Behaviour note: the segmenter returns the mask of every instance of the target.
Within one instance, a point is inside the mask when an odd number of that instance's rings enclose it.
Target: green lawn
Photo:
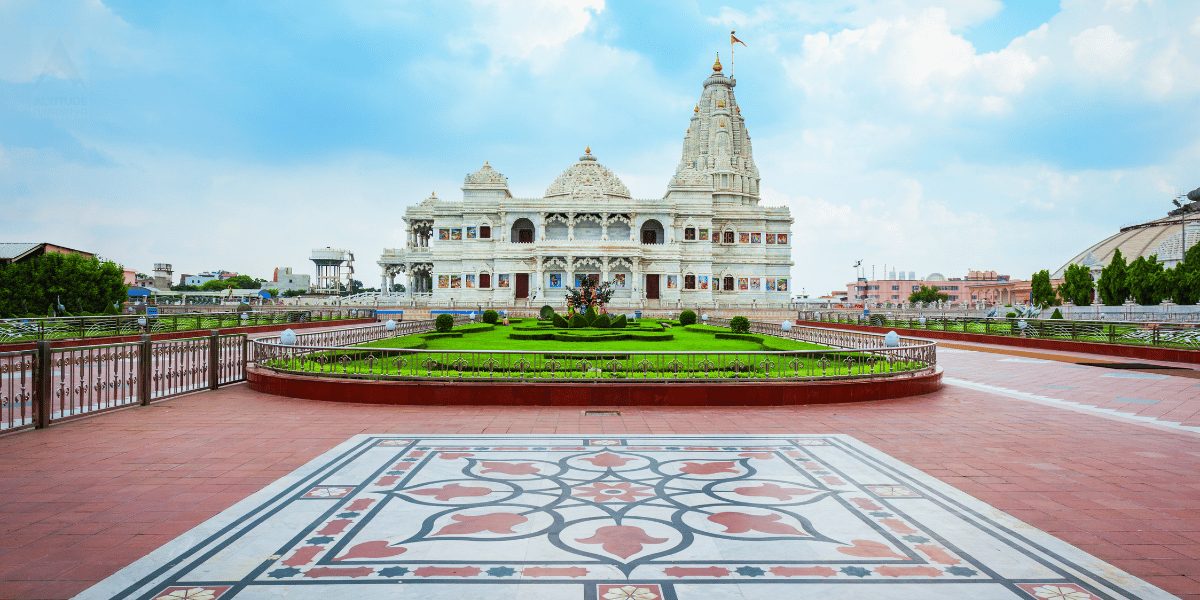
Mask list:
[[[645,319],[626,329],[559,329],[530,320],[513,321],[510,327],[473,324],[455,327],[451,333],[429,333],[377,341],[341,350],[271,361],[273,366],[289,370],[370,377],[380,375],[407,377],[533,377],[551,379],[594,378],[758,378],[842,376],[916,369],[926,365],[906,362],[879,363],[878,356],[770,336],[742,335],[737,339],[717,337],[733,335],[728,329],[708,326],[667,326]],[[596,339],[616,335],[631,335],[639,339],[608,340]],[[407,349],[409,353],[390,353],[380,349]],[[790,351],[817,351],[813,353],[771,354]],[[512,339],[553,336],[558,339]]]
[[[658,352],[823,350],[830,347],[770,336],[751,336],[764,342],[736,339],[718,339],[713,332],[731,333],[729,329],[706,326],[681,327],[677,323],[667,329],[655,322],[644,320],[623,329],[556,329],[550,326],[539,326],[535,320],[518,320],[507,327],[498,325],[488,331],[486,324],[455,326],[454,331],[463,333],[462,337],[441,337],[426,339],[424,334],[401,337],[364,344],[359,347],[400,348],[419,348],[433,350],[513,350],[551,352],[598,352],[602,353],[640,351]],[[581,338],[579,342],[536,339],[512,339],[513,334],[519,337],[556,334]],[[643,338],[612,341],[598,340],[594,338],[626,334]]]

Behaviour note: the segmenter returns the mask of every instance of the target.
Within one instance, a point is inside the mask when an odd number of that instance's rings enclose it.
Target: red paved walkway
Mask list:
[[[928,396],[867,404],[768,409],[623,409],[620,417],[583,417],[579,408],[425,408],[327,404],[256,394],[242,385],[1,438],[0,512],[0,598],[68,598],[357,433],[846,433],[1182,598],[1200,599],[1200,435],[1174,432],[956,386]],[[1102,377],[1119,371],[1054,363],[1002,362],[1008,355],[962,352],[943,355],[948,377],[1059,398],[1091,396],[1098,405],[1110,396],[1161,400],[1158,404],[1125,403],[1130,409],[1193,422],[1200,403],[1200,389],[1193,378],[1146,379]]]

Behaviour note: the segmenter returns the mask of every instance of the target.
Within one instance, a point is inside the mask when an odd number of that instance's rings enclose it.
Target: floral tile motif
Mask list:
[[[922,496],[907,487],[897,485],[885,486],[879,486],[869,485],[865,488],[881,498],[919,498]]]
[[[597,598],[604,600],[661,600],[663,596],[661,586],[654,584],[635,584],[622,585],[602,584],[597,586]]]
[[[774,436],[630,436],[617,439],[561,436],[433,436],[414,438],[362,435],[352,439],[85,593],[84,600],[120,597],[171,600],[230,600],[221,596],[269,597],[281,590],[298,599],[367,595],[373,598],[455,597],[455,585],[468,597],[511,597],[516,584],[522,597],[573,600],[694,600],[716,598],[862,598],[902,584],[882,597],[939,597],[977,590],[985,598],[1068,600],[1155,598],[1161,592],[1041,532],[1033,530],[958,491],[844,435]]]
[[[1095,600],[1101,597],[1092,594],[1073,584],[1018,584],[1018,587],[1038,600]]]
[[[162,590],[154,596],[154,600],[217,600],[231,588],[228,586],[200,586],[196,587],[184,586],[173,586]]]
[[[301,497],[304,498],[319,498],[323,499],[340,498],[344,498],[353,491],[353,487],[316,486],[312,488]]]

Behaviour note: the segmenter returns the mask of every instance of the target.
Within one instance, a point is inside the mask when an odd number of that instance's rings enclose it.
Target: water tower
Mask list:
[[[335,295],[349,290],[354,271],[353,264],[354,256],[349,250],[326,248],[313,250],[310,259],[316,266],[316,277],[314,293]]]

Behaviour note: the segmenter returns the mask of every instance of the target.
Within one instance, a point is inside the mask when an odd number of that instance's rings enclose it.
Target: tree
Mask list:
[[[1121,305],[1130,297],[1130,287],[1128,281],[1128,265],[1119,248],[1117,248],[1109,265],[1102,269],[1100,278],[1097,284],[1097,289],[1100,300],[1104,305],[1113,306]]]
[[[1031,280],[1031,299],[1033,304],[1040,306],[1044,305],[1051,306],[1061,303],[1055,296],[1054,290],[1050,282],[1050,278],[1048,270],[1043,270],[1034,274]]]
[[[307,293],[307,290],[297,289],[289,290],[282,293],[282,297],[295,297],[303,295]]]
[[[211,280],[206,282],[200,286],[200,291],[222,291],[231,287],[235,289],[259,289],[262,285],[252,278],[246,275],[238,275],[223,280],[219,279]]]
[[[1176,304],[1195,304],[1200,302],[1200,243],[1191,247],[1186,253],[1184,259],[1173,270],[1171,277],[1172,291],[1170,295]]]
[[[949,297],[947,294],[939,292],[939,288],[935,286],[928,287],[921,285],[919,290],[911,293],[909,297],[909,302],[925,302],[929,303],[942,301],[941,302],[947,301]]]
[[[190,292],[195,291],[201,291],[200,286],[190,285],[176,285],[170,287],[171,292],[172,291]]]
[[[49,307],[62,305],[68,314],[102,313],[110,309],[114,303],[119,303],[127,299],[128,286],[124,282],[123,268],[109,261],[102,262],[95,258],[77,254],[48,253],[0,268],[0,319],[46,314]]]
[[[1164,277],[1164,266],[1157,261],[1157,254],[1149,257],[1139,257],[1129,266],[1126,278],[1130,293],[1134,300],[1140,305],[1146,306],[1159,304],[1165,296],[1161,294],[1162,288],[1161,281]]]
[[[1095,284],[1087,266],[1072,264],[1067,267],[1064,276],[1064,282],[1057,288],[1058,295],[1065,301],[1071,302],[1078,306],[1091,306],[1092,296]]]

